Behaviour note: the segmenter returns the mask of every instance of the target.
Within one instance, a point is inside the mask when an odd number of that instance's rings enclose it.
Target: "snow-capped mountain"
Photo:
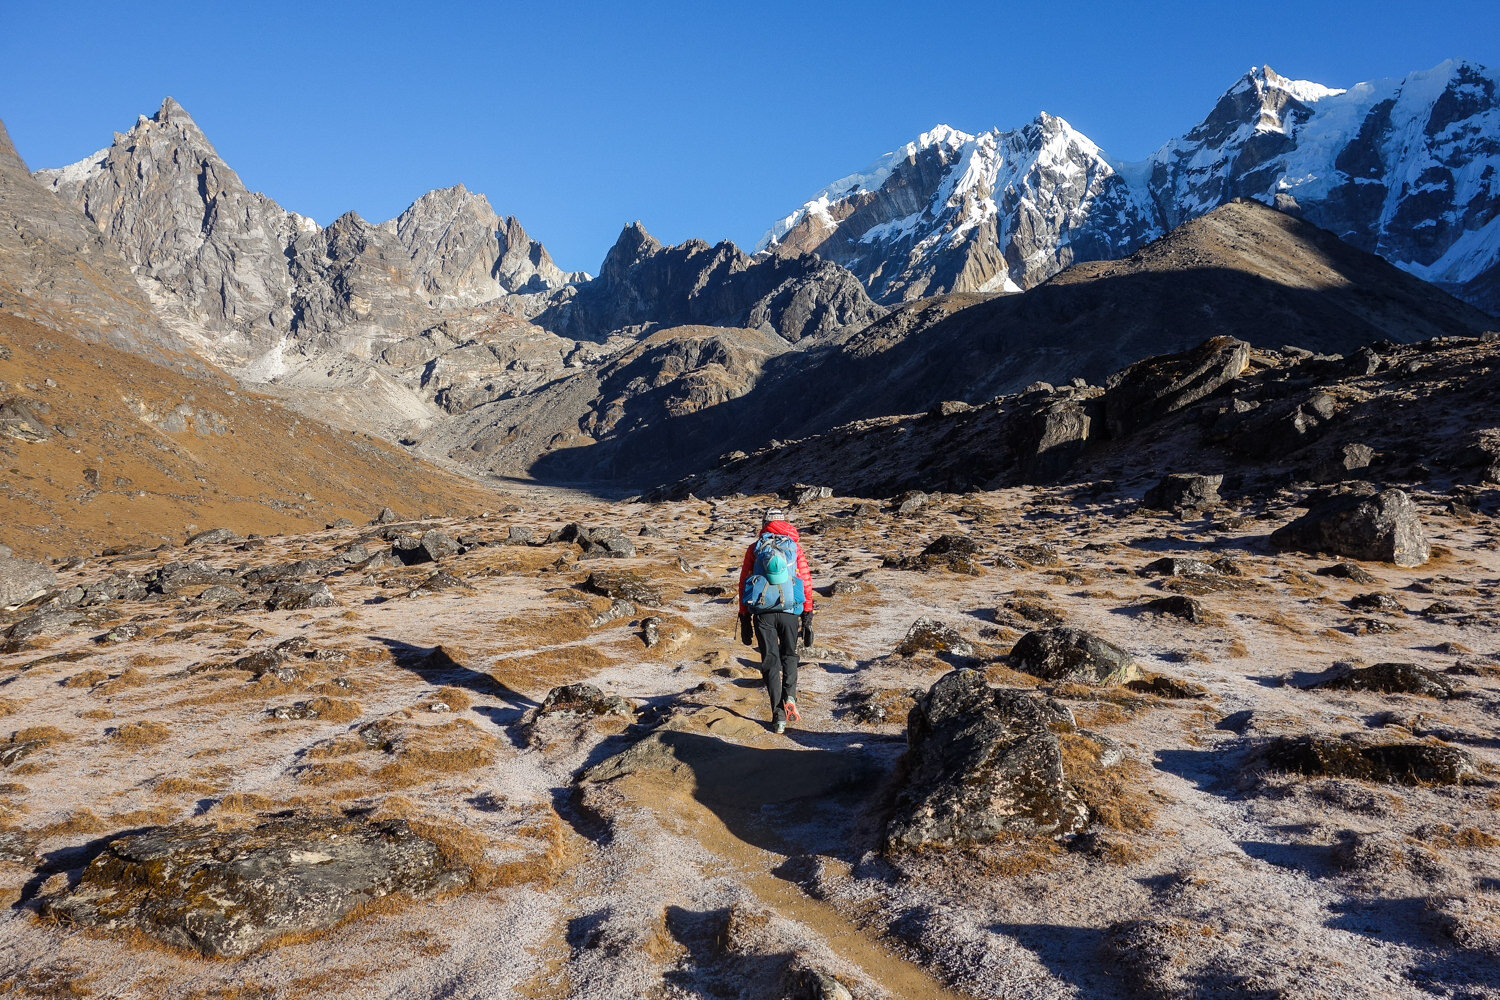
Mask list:
[[[1016,290],[1031,287],[1073,261],[1117,258],[1174,227],[1241,196],[1287,209],[1493,312],[1500,307],[1500,75],[1472,63],[1453,60],[1427,71],[1341,90],[1285,78],[1266,67],[1252,70],[1221,96],[1203,123],[1165,144],[1144,163],[1118,164],[1063,120],[1044,114],[1022,129],[971,136],[944,125],[826,188],[767,231],[758,249],[816,251],[855,270],[878,301],[892,302],[942,291]]]
[[[951,290],[1016,291],[1033,285],[1075,261],[1121,256],[1157,233],[1149,206],[1108,163],[1097,146],[1062,119],[1044,113],[1021,129],[970,135],[943,125],[828,187],[768,231],[756,247],[780,253],[814,252],[849,268],[864,281],[876,301],[893,303]]]
[[[355,344],[410,335],[435,321],[434,311],[474,305],[515,293],[545,291],[587,276],[562,272],[513,217],[501,219],[484,197],[458,186],[428,192],[395,219],[375,225],[350,212],[324,227],[247,188],[179,103],[167,97],[154,117],[140,116],[134,127],[94,154],[66,167],[36,171],[33,176],[81,211],[133,268],[162,317],[217,361],[257,380],[275,375],[286,346],[343,346],[364,357],[371,349]]]

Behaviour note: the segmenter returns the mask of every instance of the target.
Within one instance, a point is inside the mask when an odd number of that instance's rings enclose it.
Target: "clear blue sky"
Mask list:
[[[829,183],[940,122],[968,131],[1019,127],[1042,109],[1066,118],[1116,158],[1137,160],[1202,118],[1217,96],[1254,64],[1336,87],[1428,68],[1452,56],[1500,66],[1500,2],[1238,3],[1171,2],[942,2],[575,3],[219,2],[46,3],[4,0],[0,4],[0,115],[32,168],[69,163],[99,148],[170,94],[184,105],[247,185],[324,224],[350,208],[374,222],[394,216],[427,189],[461,182],[519,220],[566,268],[595,270],[623,224],[638,218],[663,241],[730,238],[748,247],[769,224]]]

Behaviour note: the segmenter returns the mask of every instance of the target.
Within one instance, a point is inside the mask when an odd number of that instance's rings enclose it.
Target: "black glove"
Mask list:
[[[754,644],[753,626],[752,617],[749,613],[739,614],[739,633],[742,644],[749,646]]]
[[[813,643],[813,638],[814,634],[812,625],[813,617],[812,611],[804,611],[800,617],[801,627],[801,639],[804,647],[810,647]]]

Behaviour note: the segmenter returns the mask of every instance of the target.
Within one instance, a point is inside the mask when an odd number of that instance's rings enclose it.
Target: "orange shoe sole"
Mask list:
[[[789,722],[795,722],[800,721],[801,716],[794,701],[786,701],[783,706],[786,718]]]

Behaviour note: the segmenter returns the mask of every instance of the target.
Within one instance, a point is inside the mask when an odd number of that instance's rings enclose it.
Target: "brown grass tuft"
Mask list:
[[[96,708],[77,713],[78,717],[82,719],[97,721],[111,720],[115,717],[115,713],[111,710],[103,708]]]
[[[99,685],[94,693],[105,695],[112,695],[126,689],[138,686],[146,682],[150,679],[149,675],[134,667],[129,667],[119,675]]]
[[[135,748],[141,748],[155,746],[169,739],[171,735],[171,727],[164,723],[149,720],[122,725],[115,729],[110,738],[119,745]]]
[[[151,787],[152,792],[159,795],[183,795],[210,796],[217,793],[218,788],[215,784],[197,779],[176,776],[159,779]]]
[[[250,792],[237,792],[224,795],[214,807],[215,811],[229,813],[252,813],[268,811],[278,808],[280,804],[277,800],[263,794]]]
[[[61,681],[61,686],[68,689],[85,688],[91,688],[107,680],[109,675],[106,671],[96,668],[92,668],[71,676]]]
[[[1231,658],[1243,658],[1249,655],[1248,647],[1239,639],[1234,639],[1226,648],[1226,654]]]
[[[37,741],[46,746],[70,741],[75,737],[71,734],[52,725],[39,725],[21,729],[13,732],[11,736],[11,743]]]
[[[1151,829],[1158,802],[1148,792],[1151,776],[1151,769],[1129,758],[1109,768],[1100,767],[1103,746],[1079,734],[1060,734],[1059,739],[1062,755],[1064,774],[1088,806],[1093,819],[1108,829],[1135,832]]]
[[[367,771],[357,763],[347,760],[337,760],[327,762],[315,763],[302,768],[297,775],[298,780],[311,785],[323,785],[356,780],[367,777]]]

